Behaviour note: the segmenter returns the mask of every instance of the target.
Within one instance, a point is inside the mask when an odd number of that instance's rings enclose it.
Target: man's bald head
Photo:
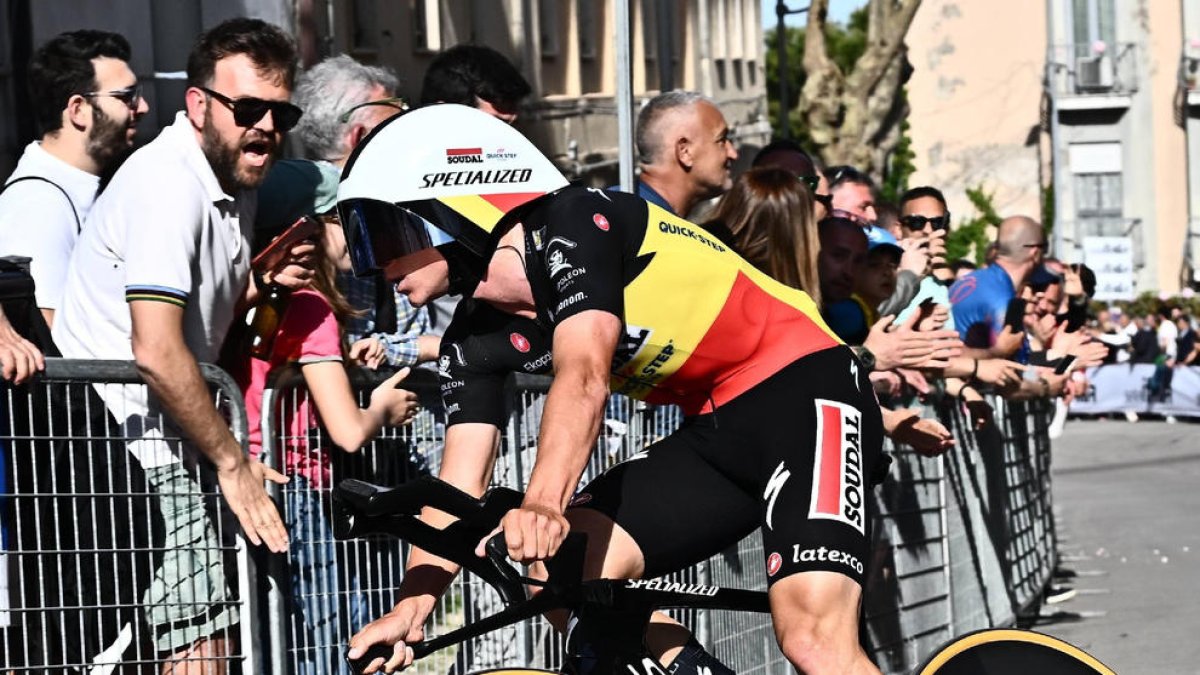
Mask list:
[[[1020,264],[1026,263],[1034,260],[1040,255],[1044,255],[1048,246],[1044,230],[1041,224],[1026,216],[1014,216],[1003,219],[999,225],[997,238],[998,250],[998,257]]]

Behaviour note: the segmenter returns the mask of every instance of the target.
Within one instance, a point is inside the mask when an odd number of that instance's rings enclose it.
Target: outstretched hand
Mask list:
[[[920,409],[890,410],[882,409],[885,433],[895,442],[909,445],[921,455],[929,457],[935,457],[951,449],[955,444],[953,436],[940,422],[934,419],[920,417]]]
[[[889,370],[897,368],[945,368],[949,363],[949,359],[960,354],[962,350],[962,343],[956,330],[917,331],[915,327],[923,312],[914,312],[908,319],[891,331],[886,330],[895,318],[891,315],[883,317],[872,326],[864,345],[875,356],[875,370]]]

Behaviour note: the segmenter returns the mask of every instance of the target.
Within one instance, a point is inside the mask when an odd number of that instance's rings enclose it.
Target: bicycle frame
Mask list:
[[[485,559],[473,554],[477,543],[495,529],[504,513],[520,504],[522,494],[508,488],[493,488],[478,500],[437,479],[426,477],[390,489],[355,480],[341,481],[334,494],[335,533],[340,539],[386,533],[465,567],[496,589],[506,606],[502,611],[455,630],[410,646],[416,659],[550,610],[569,609],[574,617],[568,635],[563,673],[574,675],[607,675],[614,673],[641,675],[667,675],[645,649],[643,639],[652,613],[659,608],[687,608],[769,612],[766,592],[652,580],[582,580],[585,544],[582,534],[571,534],[554,558],[547,561],[548,579],[540,581],[523,577],[508,563],[500,535],[489,540]],[[460,518],[440,531],[420,521],[418,514],[426,505]],[[391,658],[392,647],[376,644],[361,658],[350,661],[354,672],[361,672],[374,658]],[[525,587],[536,587],[540,590],[530,598]]]

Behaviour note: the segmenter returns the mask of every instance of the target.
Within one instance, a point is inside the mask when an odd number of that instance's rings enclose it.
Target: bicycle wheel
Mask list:
[[[1030,673],[1053,675],[1116,675],[1113,671],[1098,660],[1077,647],[1056,638],[1032,631],[1012,629],[985,629],[958,637],[943,646],[915,671],[919,675],[1004,675]]]

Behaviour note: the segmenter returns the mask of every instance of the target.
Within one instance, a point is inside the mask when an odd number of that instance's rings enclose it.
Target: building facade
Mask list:
[[[1198,118],[1196,57],[1200,51],[1198,0],[1046,0],[1042,3],[978,3],[959,0],[925,0],[907,39],[916,71],[908,87],[913,110],[911,121],[918,172],[913,181],[941,186],[950,196],[951,210],[968,208],[964,190],[977,185],[994,194],[996,208],[1001,215],[1024,213],[1052,222],[1054,254],[1068,261],[1083,261],[1090,237],[1123,237],[1131,244],[1132,292],[1175,293],[1200,281],[1200,223],[1196,209],[1200,198],[1200,122]]]
[[[390,66],[401,76],[401,96],[417,101],[423,73],[436,52],[467,41],[496,48],[515,63],[535,90],[517,125],[569,176],[603,185],[617,182],[616,29],[614,0],[200,0],[52,0],[40,1],[0,0],[0,6],[14,19],[0,33],[0,175],[7,175],[34,132],[28,113],[23,111],[23,66],[35,45],[62,31],[86,26],[122,32],[134,45],[134,69],[146,84],[152,112],[143,123],[139,140],[145,143],[182,107],[185,58],[197,33],[231,16],[257,16],[294,31],[307,65],[329,54],[347,53],[365,62]],[[720,104],[746,157],[769,140],[760,8],[758,0],[631,0],[631,74],[635,105],[658,92],[678,88],[700,91]]]

